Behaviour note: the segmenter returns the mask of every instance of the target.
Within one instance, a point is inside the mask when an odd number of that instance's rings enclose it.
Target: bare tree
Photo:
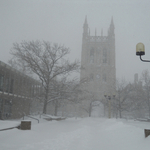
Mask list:
[[[130,110],[129,110],[135,118],[140,118],[145,116],[145,112],[144,114],[145,110],[146,103],[145,100],[145,93],[143,88],[142,83],[140,80],[139,82],[132,84],[133,88],[132,93],[131,91],[129,98],[130,96]]]
[[[144,84],[144,87],[143,88],[145,93],[145,97],[142,98],[144,99],[145,98],[146,103],[148,108],[149,118],[150,116],[150,74],[148,70],[144,70],[146,71],[143,71],[142,76],[142,80]]]
[[[88,112],[88,116],[91,117],[92,113],[93,107],[98,106],[99,106],[100,102],[100,100],[95,98],[94,93],[92,92],[90,92],[87,90],[82,89],[82,91],[80,95],[80,101],[83,102],[81,106],[82,110],[84,110],[87,114]]]
[[[63,78],[56,80],[53,81],[50,87],[50,93],[49,91],[50,96],[48,97],[50,97],[48,103],[52,102],[53,103],[55,108],[54,111],[54,115],[57,116],[57,114],[58,108],[62,105],[60,104],[67,102],[65,101],[76,103],[78,103],[78,96],[80,92],[79,86],[80,86],[78,81],[75,79],[68,80],[66,79],[68,78],[64,77]]]
[[[79,66],[79,61],[75,61],[72,63],[67,59],[66,58],[66,57],[70,52],[69,48],[56,44],[51,44],[50,42],[42,41],[44,42],[38,41],[24,41],[19,44],[20,43],[15,43],[13,44],[13,48],[11,49],[11,53],[16,59],[16,61],[20,61],[24,63],[25,67],[28,68],[34,73],[38,76],[42,83],[44,90],[44,100],[43,113],[46,113],[48,101],[49,101],[49,96],[50,86],[53,80],[57,77],[68,75],[73,72],[78,70],[80,65]]]
[[[85,99],[86,101],[86,106],[84,101],[83,100],[82,108],[87,114],[88,112],[88,116],[91,117],[92,109],[92,102],[94,102],[94,95],[92,94],[86,93],[86,95],[84,95],[84,98],[82,96],[82,99]]]
[[[31,77],[32,77],[33,74],[30,68],[28,68],[25,66],[25,62],[24,62],[20,60],[15,60],[15,58],[11,58],[8,62],[8,63],[12,68],[16,69],[22,73]]]
[[[116,97],[115,97],[113,105],[114,105],[114,109],[115,107],[119,113],[119,117],[122,118],[122,112],[124,111],[128,111],[130,107],[130,100],[129,95],[132,90],[132,88],[131,84],[125,84],[127,83],[123,80],[121,81],[117,81],[116,88]]]

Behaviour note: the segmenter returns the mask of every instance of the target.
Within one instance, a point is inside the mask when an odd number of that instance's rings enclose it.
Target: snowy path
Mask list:
[[[148,123],[141,124],[137,122],[124,122],[113,119],[85,118],[87,119],[69,119],[62,121],[42,122],[44,123],[36,124],[32,125],[32,129],[29,131],[23,131],[15,129],[3,132],[0,132],[0,150],[142,150],[142,149],[146,150],[150,150],[150,137],[144,139],[143,127],[149,127]]]

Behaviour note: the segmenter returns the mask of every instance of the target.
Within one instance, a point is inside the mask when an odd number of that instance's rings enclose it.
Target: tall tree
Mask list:
[[[52,102],[54,105],[54,115],[57,116],[57,112],[59,107],[60,106],[66,102],[69,102],[78,103],[78,96],[81,92],[79,87],[80,87],[79,81],[78,81],[75,79],[67,80],[67,78],[65,77],[62,78],[57,80],[54,80],[50,86],[50,93],[49,91],[50,96],[48,97],[50,97],[48,103]]]
[[[146,71],[143,71],[142,76],[142,80],[144,84],[145,98],[146,103],[148,108],[149,118],[150,116],[150,74],[148,70],[144,70]]]
[[[115,109],[116,108],[119,113],[119,117],[122,118],[122,112],[124,111],[128,111],[130,107],[130,100],[129,96],[131,91],[132,91],[132,87],[131,84],[125,84],[127,83],[123,80],[121,81],[117,81],[116,88],[116,96],[114,100],[116,101],[113,103]]]
[[[82,110],[84,110],[87,114],[88,112],[88,116],[91,117],[93,109],[93,107],[98,106],[99,106],[100,102],[100,100],[95,98],[94,93],[92,92],[90,92],[87,90],[82,89],[82,91],[80,95],[80,101],[82,102],[81,105]]]
[[[53,80],[57,78],[55,77],[59,77],[67,75],[73,72],[78,70],[80,65],[79,66],[79,61],[75,60],[75,61],[71,63],[66,57],[70,52],[69,48],[67,48],[61,45],[57,44],[51,44],[50,42],[44,41],[24,41],[19,44],[20,43],[15,43],[13,44],[13,48],[11,49],[11,53],[18,62],[20,61],[24,63],[25,67],[29,68],[30,70],[38,76],[42,83],[42,85],[44,89],[44,100],[43,113],[46,113],[47,107],[47,106],[49,99],[50,86]]]
[[[141,81],[137,81],[139,82],[134,82],[136,83],[132,84],[133,89],[131,93],[130,94],[130,110],[128,111],[132,112],[132,115],[136,118],[141,118],[145,116],[145,108],[146,104],[145,97],[145,92],[143,88],[142,83]]]
[[[28,68],[26,67],[24,62],[22,61],[18,61],[20,60],[16,61],[15,58],[11,58],[8,62],[8,63],[12,68],[16,69],[22,73],[31,77],[32,77],[33,73],[30,68]]]

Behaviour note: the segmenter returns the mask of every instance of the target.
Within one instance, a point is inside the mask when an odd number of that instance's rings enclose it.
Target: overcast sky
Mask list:
[[[44,40],[49,41],[53,43],[58,43],[63,44],[71,49],[71,53],[70,57],[72,60],[77,59],[81,60],[81,50],[83,27],[84,20],[87,14],[87,19],[90,30],[91,35],[94,35],[96,27],[97,32],[97,36],[101,34],[101,29],[103,29],[103,35],[107,35],[107,32],[111,21],[112,15],[114,22],[115,27],[116,51],[116,68],[117,78],[124,78],[128,81],[133,81],[135,72],[140,74],[146,69],[150,70],[150,63],[141,62],[139,58],[135,55],[136,47],[137,42],[143,42],[146,50],[146,55],[142,58],[150,59],[150,0],[82,0],[24,0],[0,0],[0,61],[7,63],[10,58],[11,57],[9,53],[12,46],[14,42],[20,42],[23,40]]]

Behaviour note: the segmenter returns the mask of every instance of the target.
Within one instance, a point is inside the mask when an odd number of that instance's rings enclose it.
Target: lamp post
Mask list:
[[[140,60],[144,62],[150,62],[150,60],[143,60],[141,56],[144,55],[145,55],[145,47],[143,43],[138,43],[136,46],[136,55],[140,56]],[[146,129],[144,130],[145,134],[145,136],[146,138],[149,134],[150,136],[150,129]]]
[[[145,55],[145,47],[143,43],[138,43],[136,46],[136,55],[139,56],[140,56],[140,60],[144,62],[150,62],[150,60],[143,60],[141,56],[144,55]]]
[[[110,119],[111,117],[111,96],[108,96],[109,108],[109,112],[108,113]]]

